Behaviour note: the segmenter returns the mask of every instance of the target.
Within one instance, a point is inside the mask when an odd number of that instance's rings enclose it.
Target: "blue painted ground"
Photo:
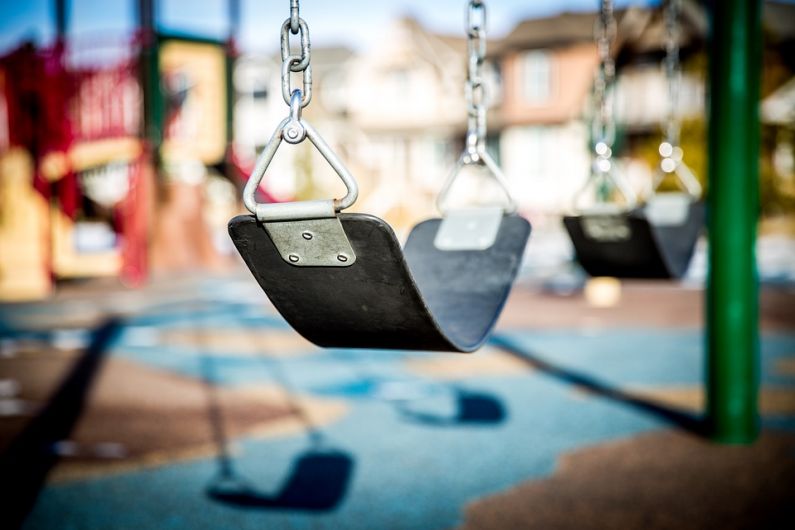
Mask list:
[[[96,529],[129,528],[250,528],[443,529],[460,523],[466,503],[554,471],[558,457],[566,451],[673,425],[670,419],[622,400],[620,389],[653,385],[684,386],[699,385],[703,378],[702,337],[698,330],[612,329],[588,334],[574,331],[517,331],[500,333],[494,343],[516,350],[546,368],[508,375],[472,377],[451,383],[417,375],[407,370],[405,361],[420,354],[337,350],[276,360],[228,351],[220,355],[156,342],[158,329],[235,328],[285,330],[287,326],[276,316],[255,305],[218,299],[209,304],[155,308],[129,321],[112,354],[195,378],[208,377],[218,385],[286,384],[301,394],[346,399],[351,410],[342,420],[321,429],[319,448],[306,436],[237,440],[229,469],[214,457],[107,477],[47,486],[24,528]],[[793,378],[774,374],[775,362],[795,355],[795,335],[776,334],[763,337],[763,385],[795,387]],[[766,426],[795,430],[795,417],[765,417]],[[600,390],[603,395],[579,391],[584,387]]]

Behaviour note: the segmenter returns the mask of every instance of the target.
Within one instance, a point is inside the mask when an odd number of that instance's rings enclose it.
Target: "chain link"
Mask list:
[[[298,34],[299,30],[299,0],[290,0],[290,29],[293,34]]]
[[[664,141],[672,146],[678,146],[680,138],[680,123],[678,111],[681,82],[681,69],[679,55],[679,26],[678,21],[680,9],[680,0],[667,0],[664,13],[665,23],[665,45],[666,53],[664,65],[668,92],[668,107],[663,131]]]
[[[466,153],[472,162],[478,162],[481,158],[481,154],[485,151],[486,141],[486,91],[483,70],[486,54],[486,8],[482,0],[470,0],[467,6],[466,18],[467,48],[468,55],[467,68],[467,80],[465,86],[465,96],[467,104],[468,118],[468,128],[466,140]]]
[[[282,92],[283,98],[287,104],[291,104],[293,90],[291,82],[291,73],[302,73],[302,107],[306,107],[311,100],[312,92],[311,45],[307,23],[299,16],[299,0],[290,0],[290,17],[286,19],[282,25],[280,42],[282,63]],[[300,45],[300,55],[293,53],[290,44],[290,33],[299,35]]]

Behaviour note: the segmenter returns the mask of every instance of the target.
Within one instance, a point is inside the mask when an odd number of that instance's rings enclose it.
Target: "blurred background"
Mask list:
[[[135,286],[152,274],[230,267],[237,261],[226,233],[226,221],[241,209],[240,192],[257,155],[287,110],[280,93],[279,31],[282,12],[270,4],[200,0],[186,7],[176,0],[156,3],[116,2],[102,9],[85,0],[57,4],[43,1],[2,6],[0,132],[3,211],[0,238],[0,300],[40,299],[52,293],[60,279],[111,277]],[[452,1],[431,7],[419,2],[393,2],[378,5],[309,3],[304,9],[311,25],[316,98],[305,114],[359,180],[362,194],[354,209],[380,215],[400,231],[435,212],[433,199],[462,149],[466,123],[463,83],[466,73],[462,7]],[[509,179],[522,212],[534,224],[534,240],[526,262],[526,274],[559,274],[574,256],[559,221],[587,176],[590,164],[589,104],[597,58],[591,2],[513,2],[503,2],[491,10],[488,56],[489,149]],[[793,4],[765,2],[764,39],[760,269],[763,280],[790,281],[795,277],[792,215],[795,210],[793,135]],[[664,22],[658,5],[636,2],[618,4],[616,116],[617,138],[614,151],[629,182],[642,195],[659,163],[658,147],[668,107],[666,78],[661,63],[665,48]],[[680,20],[680,54],[683,66],[679,105],[686,162],[704,183],[706,179],[705,99],[707,12],[701,5],[686,2]],[[339,196],[343,188],[319,154],[307,145],[280,150],[261,187],[262,200],[280,201]],[[702,281],[705,261],[697,255],[689,279]]]
[[[589,175],[593,84],[599,56],[593,38],[597,3],[591,0],[490,1],[487,62],[488,150],[502,168],[533,231],[519,278],[494,341],[472,357],[316,349],[289,330],[249,275],[227,235],[227,221],[244,210],[240,194],[261,150],[288,111],[281,94],[280,27],[289,14],[289,2],[242,0],[34,0],[0,3],[0,452],[4,521],[33,528],[252,527],[407,528],[786,527],[795,520],[795,260],[795,2],[764,1],[761,96],[760,211],[756,257],[761,286],[761,439],[748,449],[717,448],[704,441],[698,422],[704,406],[703,291],[707,273],[706,241],[700,241],[683,282],[587,280],[561,222]],[[371,213],[388,221],[402,239],[417,221],[437,215],[434,199],[463,148],[466,130],[464,2],[458,0],[302,1],[311,36],[314,97],[304,114],[358,179],[361,194],[352,211]],[[638,195],[649,194],[668,108],[664,11],[658,0],[616,1],[616,163]],[[679,20],[681,145],[686,162],[708,193],[706,124],[709,14],[703,3],[684,0]],[[258,191],[259,201],[278,202],[342,196],[344,187],[319,153],[307,143],[281,146]],[[463,195],[489,195],[488,183],[472,178],[463,183]]]

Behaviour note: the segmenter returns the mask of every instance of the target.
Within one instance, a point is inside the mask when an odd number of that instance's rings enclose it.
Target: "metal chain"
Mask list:
[[[663,130],[663,140],[660,145],[659,152],[662,157],[661,169],[668,174],[676,169],[678,162],[677,158],[681,161],[681,153],[679,147],[681,125],[677,111],[678,107],[681,82],[681,69],[679,57],[679,29],[678,19],[681,6],[679,0],[668,0],[665,5],[664,17],[665,25],[665,45],[666,53],[664,64],[668,93],[668,107]]]
[[[685,191],[696,199],[700,198],[702,191],[701,185],[696,177],[683,161],[683,151],[680,145],[681,122],[678,112],[682,73],[679,54],[679,17],[681,10],[681,0],[667,0],[664,11],[666,56],[664,62],[665,74],[668,87],[668,108],[663,127],[663,139],[659,146],[660,162],[660,171],[656,173],[651,187],[654,194],[668,174],[675,176]]]
[[[615,171],[612,160],[612,150],[615,139],[615,120],[613,110],[612,89],[616,75],[615,63],[612,54],[612,47],[617,35],[617,24],[615,19],[612,0],[601,0],[599,13],[595,22],[594,35],[598,53],[599,64],[594,81],[593,96],[593,105],[595,109],[591,123],[591,133],[593,144],[592,163],[589,177],[574,198],[574,204],[576,209],[580,201],[592,187],[594,191],[597,203],[607,203],[612,202],[613,191],[617,192],[623,197],[626,209],[634,207],[637,199],[633,190],[619,172]]]
[[[479,162],[486,147],[486,100],[485,81],[483,73],[483,67],[486,55],[486,7],[482,0],[470,0],[467,6],[466,17],[467,47],[468,52],[467,73],[467,78],[465,86],[465,95],[467,103],[468,117],[468,128],[466,140],[466,154],[471,162]]]
[[[299,0],[290,0],[290,17],[285,20],[281,27],[282,94],[290,109],[288,116],[281,121],[259,156],[256,165],[243,190],[243,201],[245,206],[261,222],[312,220],[334,218],[338,212],[350,207],[358,198],[358,184],[353,176],[316,130],[302,118],[302,110],[311,100],[312,81],[310,59],[310,42],[307,24],[299,15]],[[335,199],[273,203],[257,203],[257,191],[281,143],[298,144],[307,139],[311,142],[334,170],[346,186],[347,194],[341,198]],[[291,52],[289,38],[291,33],[299,35],[301,50],[300,56]],[[303,88],[291,88],[291,76],[292,72],[302,72]],[[341,253],[336,259],[342,263],[350,258]],[[289,262],[296,263],[291,256]]]
[[[310,62],[311,48],[308,25],[299,15],[299,0],[290,0],[290,16],[283,22],[281,30],[281,48],[282,68],[281,74],[283,99],[290,106],[294,90],[291,84],[291,72],[302,73],[302,83],[303,89],[295,89],[301,91],[301,106],[306,107],[312,99],[312,71]],[[300,55],[292,53],[290,45],[290,33],[299,35],[300,45]]]
[[[615,78],[615,65],[611,49],[616,37],[617,28],[614,16],[612,0],[601,0],[600,11],[596,21],[595,36],[599,59],[599,66],[594,83],[594,99],[596,110],[592,123],[592,132],[595,156],[594,165],[597,172],[605,173],[609,171],[611,166],[612,147],[615,140],[615,125],[612,101],[609,93]]]
[[[517,206],[507,179],[497,164],[486,150],[487,117],[485,80],[483,70],[486,54],[486,8],[483,0],[468,0],[466,7],[467,63],[467,78],[465,84],[465,94],[468,118],[466,144],[455,166],[444,183],[436,200],[437,206],[444,215],[447,211],[446,200],[456,179],[464,167],[470,165],[483,166],[494,178],[505,194],[506,204],[503,208],[503,212],[510,213],[516,212]]]

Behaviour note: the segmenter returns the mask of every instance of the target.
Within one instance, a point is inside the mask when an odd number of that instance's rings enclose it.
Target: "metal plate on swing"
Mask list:
[[[282,258],[289,264],[300,267],[347,267],[356,262],[356,256],[338,217],[292,221],[266,222],[264,227]]]
[[[499,207],[479,207],[450,210],[446,212],[441,222],[434,241],[434,246],[439,250],[451,251],[466,250],[484,250],[489,248],[495,243],[503,216],[503,209]]]
[[[625,241],[630,239],[632,235],[632,231],[626,217],[618,215],[601,215],[589,216],[585,215],[580,220],[584,234],[590,239],[602,242],[612,242]]]

